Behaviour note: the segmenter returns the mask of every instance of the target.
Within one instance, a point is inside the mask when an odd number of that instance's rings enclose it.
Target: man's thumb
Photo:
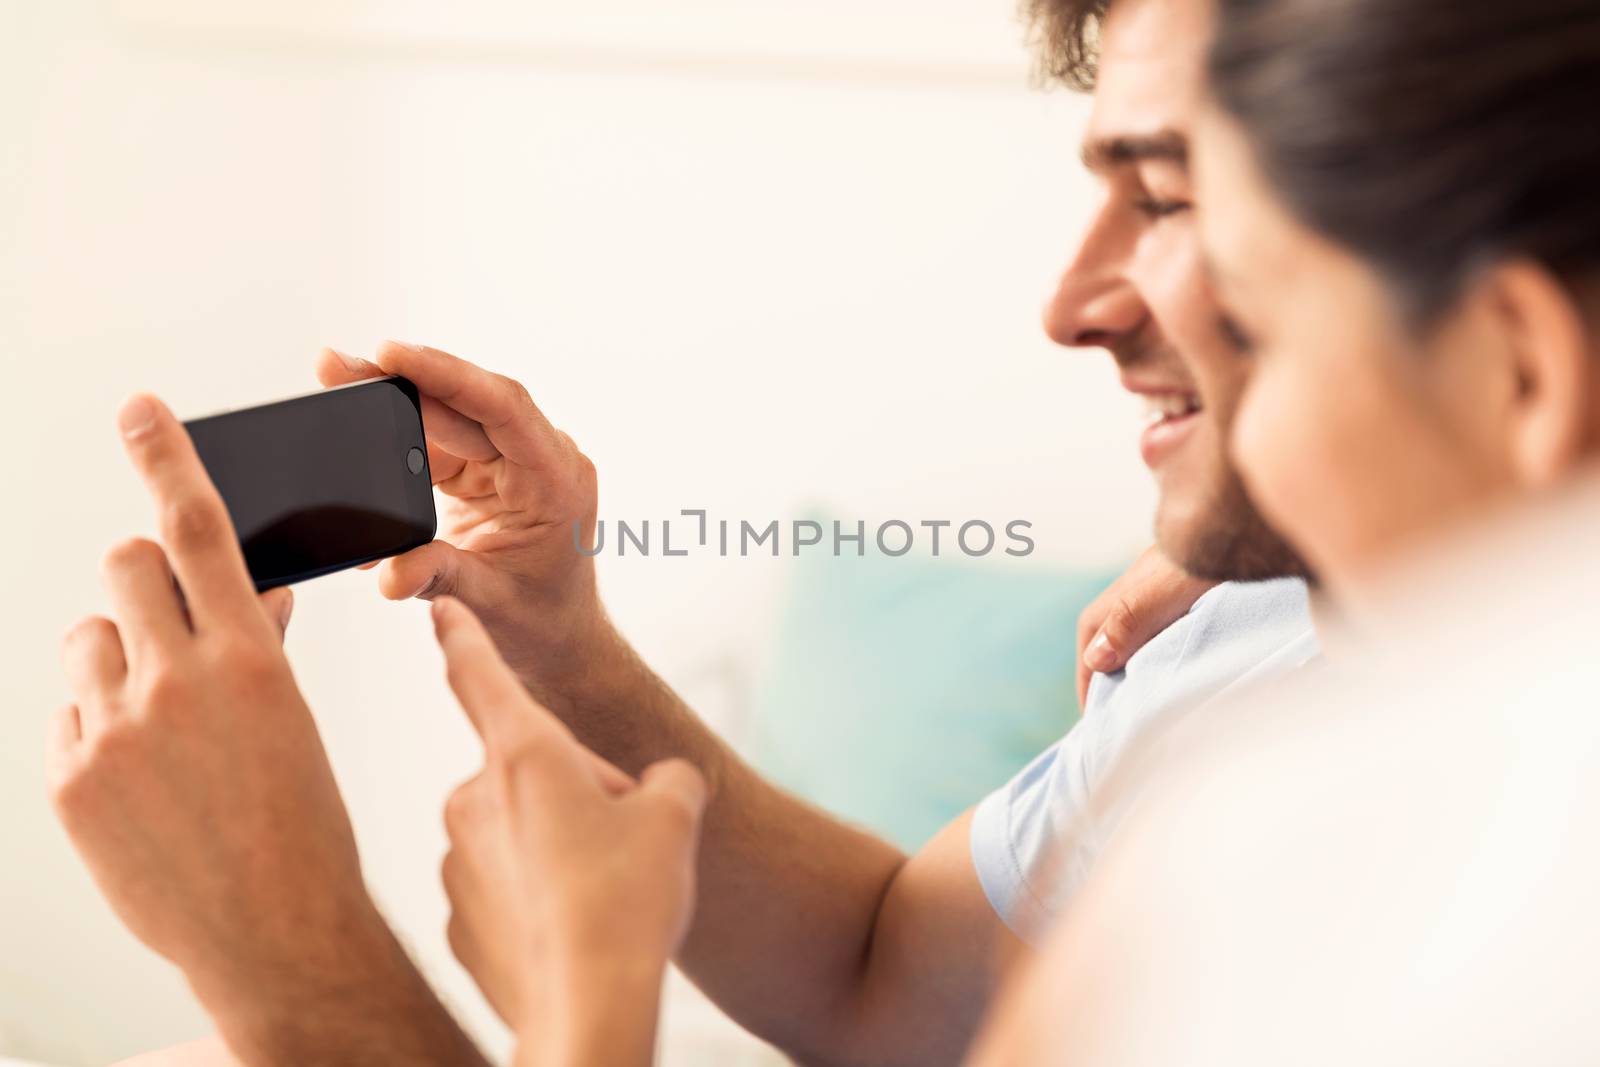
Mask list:
[[[442,596],[470,599],[470,591],[462,588],[463,570],[472,562],[467,554],[444,541],[437,540],[385,561],[379,576],[380,593],[389,600],[404,600],[420,598],[430,601]]]

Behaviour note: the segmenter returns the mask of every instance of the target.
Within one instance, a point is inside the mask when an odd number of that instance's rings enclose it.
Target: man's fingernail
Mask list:
[[[286,592],[282,598],[279,613],[280,629],[286,631],[291,621],[294,601],[293,592]]]
[[[147,397],[137,396],[125,403],[119,413],[118,422],[120,431],[125,438],[133,439],[149,431],[156,420],[157,410],[153,402]]]
[[[403,348],[415,353],[419,353],[423,351],[425,346],[416,343],[391,339],[388,343],[397,347]]]
[[[1102,672],[1111,670],[1116,665],[1116,656],[1106,635],[1102,632],[1095,638],[1085,650],[1083,659],[1086,665],[1092,670]]]

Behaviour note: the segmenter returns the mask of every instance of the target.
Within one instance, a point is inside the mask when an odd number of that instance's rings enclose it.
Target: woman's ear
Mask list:
[[[1590,434],[1597,355],[1590,351],[1591,336],[1573,294],[1545,266],[1521,259],[1496,267],[1479,289],[1515,378],[1506,443],[1516,476],[1529,487],[1545,486],[1561,478],[1581,457]]]

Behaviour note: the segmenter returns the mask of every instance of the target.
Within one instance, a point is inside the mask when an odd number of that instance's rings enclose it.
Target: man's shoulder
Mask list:
[[[1296,668],[1316,653],[1306,588],[1303,582],[1289,580],[1259,583],[1227,583],[1206,594],[1191,611],[1132,658],[1124,671],[1094,677],[1084,716],[1066,736],[978,806],[972,822],[970,849],[979,880],[997,913],[1019,935],[1033,941],[1088,876],[1105,840],[1115,829],[1136,789],[1105,796],[1106,776],[1140,734],[1247,681]]]
[[[1225,656],[1236,659],[1241,666],[1253,663],[1279,648],[1297,643],[1307,635],[1314,635],[1308,585],[1300,578],[1286,578],[1263,581],[1222,583],[1202,596],[1185,616],[1129,661],[1129,669],[1146,670],[1163,663],[1192,667],[1198,659]],[[1146,652],[1152,653],[1144,662],[1140,658]]]
[[[1243,679],[1276,669],[1293,670],[1317,653],[1306,583],[1299,579],[1278,579],[1267,582],[1225,582],[1203,595],[1187,613],[1133,656],[1123,671],[1094,678],[1088,703],[1097,718],[1106,712],[1108,726],[1121,715],[1142,718],[1167,708],[1204,702]]]

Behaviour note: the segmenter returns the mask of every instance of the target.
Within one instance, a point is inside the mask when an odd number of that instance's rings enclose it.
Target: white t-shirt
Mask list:
[[[1083,883],[1103,847],[1137,795],[1137,789],[1091,805],[1090,800],[1137,741],[1154,729],[1240,686],[1299,668],[1318,654],[1305,583],[1294,578],[1254,583],[1225,583],[1206,593],[1184,616],[1133,656],[1124,671],[1093,677],[1083,718],[1059,741],[977,806],[971,828],[970,849],[980,882],[997,915],[1018,935],[1033,942]]]

